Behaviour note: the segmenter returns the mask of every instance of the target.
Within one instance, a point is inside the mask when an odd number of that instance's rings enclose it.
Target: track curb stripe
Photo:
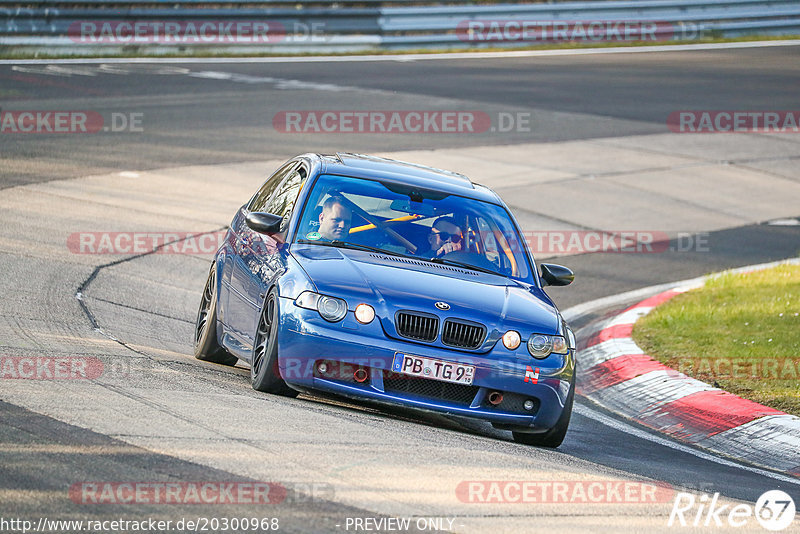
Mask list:
[[[581,358],[581,362],[588,369],[593,366],[598,365],[617,357],[626,355],[643,354],[643,351],[629,339],[612,339],[596,345],[584,350],[580,348],[580,343],[578,350]]]
[[[786,415],[785,413],[742,398],[725,391],[712,389],[693,393],[659,407],[651,412],[640,417],[641,422],[652,427],[662,428],[668,434],[679,439],[694,443],[724,431],[737,427],[761,417],[772,415]]]
[[[656,307],[679,294],[702,285],[703,277],[675,284],[671,287],[658,286],[659,293],[647,297],[615,316],[591,324],[579,331],[578,377],[579,393],[609,410],[676,439],[764,467],[770,468],[800,478],[800,418],[737,396],[689,377],[651,358],[636,345],[631,336],[635,322]],[[775,265],[768,264],[737,269],[738,272],[748,272]],[[646,294],[636,293],[641,299]]]
[[[590,337],[585,346],[587,348],[594,346],[605,341],[621,339],[631,338],[633,326],[633,322],[628,324],[619,324],[603,328],[594,335]]]
[[[581,393],[587,395],[604,388],[610,387],[655,370],[671,370],[667,367],[644,354],[626,354],[605,361],[588,369],[579,388]]]

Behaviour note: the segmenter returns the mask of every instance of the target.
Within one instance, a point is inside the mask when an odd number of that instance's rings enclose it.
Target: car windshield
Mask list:
[[[530,274],[529,261],[516,229],[508,213],[503,207],[490,203],[417,187],[342,176],[323,175],[318,178],[307,200],[295,238],[296,242],[368,250],[409,257],[507,276],[528,281]]]

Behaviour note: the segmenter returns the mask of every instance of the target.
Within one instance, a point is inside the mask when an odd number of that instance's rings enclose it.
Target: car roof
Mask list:
[[[420,188],[444,192],[497,204],[503,205],[498,195],[487,187],[471,182],[469,178],[461,174],[422,165],[374,156],[346,153],[338,153],[334,155],[315,154],[322,164],[321,173],[363,178],[419,186]]]

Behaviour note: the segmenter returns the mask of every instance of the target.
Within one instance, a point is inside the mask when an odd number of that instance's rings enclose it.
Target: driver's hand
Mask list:
[[[436,254],[437,256],[441,256],[448,253],[461,250],[461,243],[445,242],[438,250]]]

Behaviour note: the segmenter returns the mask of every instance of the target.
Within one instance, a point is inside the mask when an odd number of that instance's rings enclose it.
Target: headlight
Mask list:
[[[337,322],[343,319],[347,312],[347,305],[344,300],[322,295],[319,299],[317,304],[320,315],[326,320],[332,322]]]
[[[514,350],[520,346],[521,342],[521,338],[519,333],[515,331],[511,330],[505,333],[502,338],[503,344],[506,348],[510,350]]]
[[[552,336],[552,348],[551,352],[557,354],[566,354],[569,350],[567,342],[565,338],[561,336]]]
[[[347,303],[342,299],[337,298],[306,291],[301,294],[295,301],[296,305],[303,308],[317,310],[320,315],[326,320],[330,322],[337,322],[342,320],[345,316],[347,312]]]
[[[299,295],[295,301],[295,305],[302,308],[308,309],[317,310],[317,303],[321,295],[310,291],[305,291]]]
[[[534,334],[530,336],[527,344],[529,353],[534,357],[540,359],[547,357],[550,353],[561,354],[566,354],[568,350],[566,339],[561,336],[551,336],[539,334]]]

